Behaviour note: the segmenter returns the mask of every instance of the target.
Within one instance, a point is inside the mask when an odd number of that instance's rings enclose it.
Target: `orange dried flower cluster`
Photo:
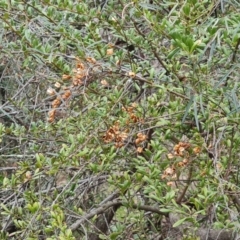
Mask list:
[[[127,130],[121,131],[119,126],[119,122],[116,122],[113,126],[108,129],[106,133],[103,137],[104,142],[107,143],[111,142],[115,142],[115,147],[119,148],[123,146],[124,145],[124,141],[127,139],[128,135]]]
[[[176,169],[179,168],[177,169],[184,167],[189,164],[189,152],[193,153],[197,155],[201,152],[201,148],[199,147],[198,146],[193,148],[192,151],[189,151],[190,146],[191,147],[190,143],[186,142],[180,142],[174,146],[173,151],[174,149],[173,153],[170,153],[167,155],[168,159],[172,159],[176,157],[179,159],[179,156],[182,160],[179,162],[175,163],[170,167],[167,168],[164,172],[161,177],[163,179],[171,177],[171,181],[172,180],[176,178]],[[172,186],[173,184],[173,182],[168,182],[167,185]]]
[[[188,149],[190,147],[190,143],[184,142],[179,142],[178,144],[174,146],[174,155],[179,156],[183,156],[186,149]]]
[[[185,159],[183,159],[183,160],[177,163],[178,168],[179,167],[183,167],[187,165],[189,161],[188,159],[189,155],[189,152],[187,151],[185,151],[191,147],[190,143],[184,142],[179,142],[178,144],[174,146],[173,151],[174,149],[174,154],[170,153],[167,155],[169,159],[172,159],[177,156],[179,157],[179,156]]]
[[[135,144],[138,145],[145,141],[146,139],[147,141],[147,135],[146,135],[142,133],[138,133],[137,136],[136,141],[135,139]],[[140,153],[142,153],[143,149],[143,147],[138,146],[137,148],[137,152]]]
[[[102,86],[106,87],[109,86],[109,83],[104,79],[102,80],[101,81]]]
[[[62,80],[67,81],[71,81],[71,82],[70,86],[66,87],[62,87],[60,83],[56,82],[54,86],[59,90],[63,91],[63,93],[57,96],[57,92],[52,88],[47,89],[47,94],[51,96],[55,96],[56,94],[56,98],[53,100],[51,105],[52,109],[49,111],[48,116],[48,122],[53,122],[58,114],[57,108],[59,108],[62,103],[67,101],[70,97],[72,91],[74,87],[83,85],[84,84],[84,80],[88,73],[88,71],[85,63],[84,63],[78,58],[76,58],[76,66],[72,71],[72,75],[67,74],[63,74],[62,76]],[[88,57],[84,60],[89,63],[91,64],[95,64],[96,60],[92,57]]]
[[[136,146],[137,145],[141,143],[147,139],[147,135],[146,135],[142,133],[138,133],[137,135],[137,139],[135,141]]]
[[[138,152],[136,153],[142,153],[143,151],[143,147],[137,147],[136,151]]]
[[[54,121],[55,119],[56,113],[56,109],[53,109],[49,111],[48,114],[48,122],[50,122],[50,123]]]
[[[134,72],[129,72],[128,75],[132,78],[134,78],[136,75],[136,73]]]
[[[146,135],[142,133],[138,133],[137,135],[137,139],[135,140],[135,144],[138,145],[145,141],[146,139],[147,141],[147,135]],[[137,148],[137,153],[142,153],[143,151],[143,147],[139,146]]]
[[[86,61],[92,64],[96,64],[97,62],[94,58],[90,57],[86,57]]]
[[[25,183],[29,182],[32,178],[32,172],[31,171],[27,171],[25,174],[24,179],[24,183]]]
[[[124,146],[125,143],[124,143],[128,136],[129,129],[127,128],[124,130],[120,130],[119,123],[119,121],[117,121],[113,126],[109,128],[103,137],[104,142],[107,143],[111,142],[115,142],[115,147],[119,148],[123,146]],[[138,117],[134,114],[134,110],[135,110],[137,105],[136,103],[132,103],[131,106],[125,108],[125,107],[122,108],[124,112],[125,111],[129,114],[129,118],[127,119],[126,124],[127,126],[130,122],[136,123],[142,121],[140,122],[144,121]],[[142,133],[138,133],[135,141],[136,149],[137,152],[140,153],[143,151],[143,147],[139,146],[142,143],[147,139],[147,135],[146,135]]]
[[[127,120],[126,124],[129,124],[131,122],[135,123],[139,122],[143,122],[143,119],[137,116],[136,115],[134,112],[135,108],[136,110],[137,105],[136,103],[132,103],[130,107],[126,107],[126,108],[124,107],[122,108],[124,112],[125,110],[129,115],[130,119]]]
[[[84,79],[87,75],[86,67],[85,66],[81,61],[78,61],[76,65],[76,68],[73,69],[73,73],[72,82],[73,86],[78,86],[82,85],[84,81],[83,81]]]
[[[189,162],[190,161],[186,158],[181,161],[177,163],[178,167],[182,167],[186,166]]]
[[[73,76],[64,74],[62,77],[63,80],[72,80],[72,86],[80,86],[84,84],[84,79],[87,77],[88,73],[88,68],[85,63],[84,63],[78,58],[76,58],[76,66],[72,71],[72,75]],[[96,64],[97,62],[94,58],[90,57],[86,57],[85,61],[91,64]]]
[[[111,48],[107,49],[106,55],[110,56],[113,55],[114,50],[112,49],[114,48]]]
[[[186,150],[190,148],[190,143],[184,142],[180,142],[174,146],[173,150],[174,150],[173,154],[171,153],[170,153],[166,156],[170,159],[172,159],[176,157],[182,157],[183,159],[182,161],[178,162],[170,167],[167,168],[162,175],[162,177],[160,178],[164,179],[168,177],[171,177],[171,179],[175,179],[176,178],[176,174],[175,171],[177,166],[178,168],[186,166],[189,162],[189,159],[187,158],[189,155],[189,154]],[[172,185],[172,182],[169,182],[168,185]],[[184,159],[184,156],[188,156],[186,157]]]
[[[66,89],[63,93],[58,96],[53,100],[51,105],[52,107],[53,108],[49,111],[48,116],[48,122],[54,122],[55,119],[57,114],[57,108],[63,103],[61,102],[66,102],[69,98],[71,95],[71,91],[68,89]]]
[[[195,147],[194,149],[193,147],[193,152],[197,155],[201,152],[201,148],[199,147]]]
[[[166,168],[161,178],[164,179],[168,177],[171,177],[171,179],[176,179],[177,175],[176,174],[176,170],[174,166],[173,166]]]

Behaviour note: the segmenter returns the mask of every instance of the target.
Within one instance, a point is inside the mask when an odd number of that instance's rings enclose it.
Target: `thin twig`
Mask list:
[[[124,202],[119,200],[115,200],[107,203],[95,209],[94,209],[90,212],[80,217],[80,219],[78,220],[70,226],[70,228],[73,232],[75,230],[82,224],[86,221],[97,215],[104,213],[108,208],[116,206],[124,206],[125,204]],[[151,206],[145,205],[140,205],[135,204],[131,205],[132,208],[140,210],[153,212],[158,214],[166,216],[169,215],[161,211],[157,208],[155,208]]]

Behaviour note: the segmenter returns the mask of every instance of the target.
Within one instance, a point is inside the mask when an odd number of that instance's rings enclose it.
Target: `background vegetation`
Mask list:
[[[85,239],[155,239],[238,239],[240,202],[239,197],[239,84],[240,2],[233,0],[209,0],[159,1],[135,0],[131,2],[123,0],[92,1],[56,0],[0,0],[0,63],[1,67],[0,90],[1,99],[0,116],[1,161],[0,165],[1,239],[57,239],[62,240]]]

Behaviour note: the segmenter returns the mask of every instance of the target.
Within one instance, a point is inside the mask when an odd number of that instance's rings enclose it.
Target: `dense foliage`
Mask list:
[[[131,2],[124,0],[89,1],[57,0],[0,0],[0,64],[1,68],[0,89],[0,122],[1,155],[0,170],[1,226],[0,239],[57,239],[62,240],[87,239],[238,239],[240,202],[239,197],[239,146],[240,142],[239,123],[239,85],[240,3],[235,0],[224,1],[196,0],[173,1],[169,0],[135,0]]]

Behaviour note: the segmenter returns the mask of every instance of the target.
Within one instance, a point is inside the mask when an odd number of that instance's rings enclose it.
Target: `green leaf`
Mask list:
[[[178,47],[176,48],[174,48],[167,56],[168,59],[172,59],[178,52],[179,54],[180,48]]]
[[[200,131],[199,123],[198,118],[198,112],[197,107],[196,98],[194,98],[194,102],[193,106],[194,110],[194,115],[195,121],[198,131]]]
[[[173,224],[173,227],[177,227],[183,223],[187,220],[187,216],[186,218],[183,218],[179,220]]]
[[[195,100],[195,96],[193,95],[192,95],[188,103],[183,117],[182,122],[183,123],[184,123],[189,112],[191,108],[191,107]]]
[[[183,9],[182,9],[185,15],[188,16],[190,15],[190,6],[187,2],[183,7]]]
[[[162,208],[159,209],[159,210],[164,213],[168,213],[174,211],[172,209]]]

